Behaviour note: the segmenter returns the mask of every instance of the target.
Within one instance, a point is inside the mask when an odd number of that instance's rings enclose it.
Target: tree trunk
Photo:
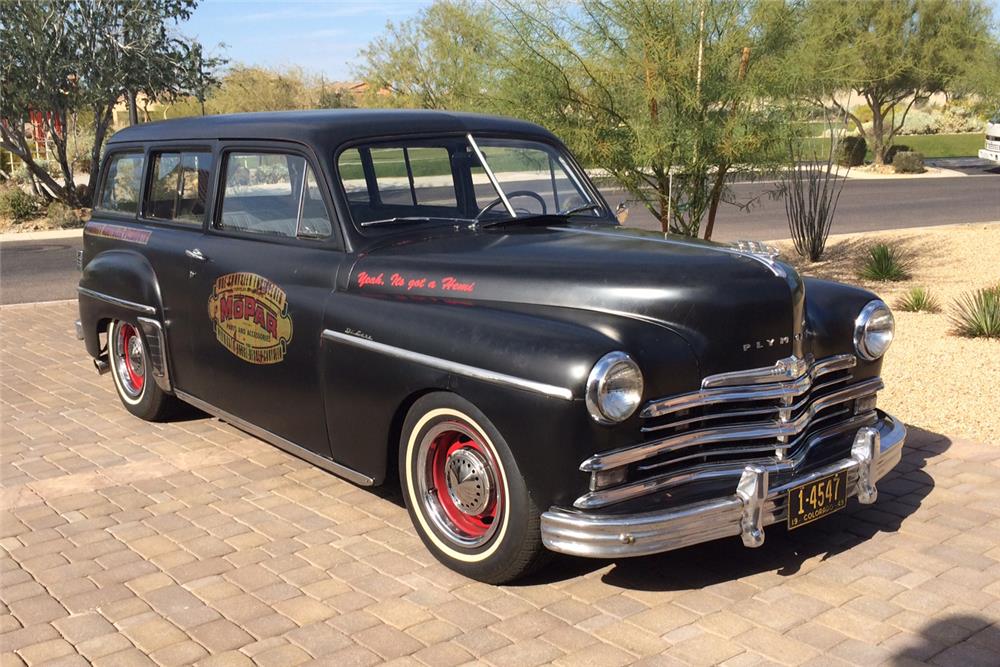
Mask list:
[[[874,160],[874,164],[878,167],[884,166],[884,117],[882,111],[881,104],[871,104],[873,114],[871,135],[872,141],[872,149]]]
[[[724,185],[725,177],[728,169],[728,165],[720,165],[714,181],[710,197],[709,209],[704,238],[710,241],[714,228],[714,224]]]
[[[671,203],[669,197],[669,178],[664,176],[662,169],[656,170],[657,186],[657,193],[659,204],[659,219],[661,227],[661,231],[665,234],[669,233]]]

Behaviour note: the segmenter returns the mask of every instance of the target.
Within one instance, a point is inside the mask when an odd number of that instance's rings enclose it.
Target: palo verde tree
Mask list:
[[[808,0],[802,7],[800,54],[797,60],[802,66],[802,81],[812,97],[818,102],[835,107],[853,123],[872,149],[876,165],[884,164],[886,154],[912,106],[937,92],[948,92],[954,83],[968,80],[965,74],[989,56],[997,41],[990,35],[991,11],[983,0]],[[871,124],[868,128],[843,99],[831,91],[853,91],[871,111]]]
[[[585,164],[603,168],[649,209],[666,231],[698,236],[711,237],[717,210],[727,193],[727,177],[738,172],[750,174],[781,161],[788,123],[776,100],[783,84],[785,61],[792,39],[793,14],[785,3],[766,0],[585,0],[560,5],[508,3],[499,6],[512,36],[502,60],[502,84],[496,100],[500,109],[541,123],[563,137]]]
[[[110,129],[114,105],[128,94],[159,100],[182,92],[201,91],[212,81],[212,72],[221,62],[216,58],[204,58],[198,44],[174,34],[172,28],[191,15],[197,0],[7,0],[0,3],[0,41],[4,46],[4,57],[0,61],[0,120],[0,146],[19,157],[47,194],[76,207],[91,201],[98,173],[93,167],[86,188],[75,188],[73,168],[67,154],[66,136],[67,116],[76,109],[92,116],[94,125],[90,164],[98,165],[102,147]],[[24,128],[32,111],[43,113],[48,142],[53,146],[62,177],[60,182],[35,161]]]
[[[497,42],[495,13],[489,5],[462,0],[438,0],[412,18],[401,23],[388,22],[384,32],[359,53],[360,64],[356,69],[355,74],[367,84],[368,89],[362,101],[368,105],[436,109],[473,109],[484,92],[489,93]]]

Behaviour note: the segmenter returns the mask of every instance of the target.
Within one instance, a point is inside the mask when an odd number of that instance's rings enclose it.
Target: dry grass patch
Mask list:
[[[893,307],[918,285],[930,289],[942,307],[940,313],[894,311],[897,324],[896,338],[886,357],[882,373],[887,386],[880,396],[880,405],[910,424],[942,434],[966,437],[1000,446],[1000,339],[964,338],[955,335],[949,317],[956,300],[966,293],[1000,283],[1000,223],[980,223],[831,236],[822,261],[812,264],[797,257],[790,241],[774,242],[781,250],[783,259],[795,265],[801,274],[860,285],[873,291]],[[909,279],[897,282],[869,282],[859,278],[869,248],[880,241],[892,245],[912,260]]]

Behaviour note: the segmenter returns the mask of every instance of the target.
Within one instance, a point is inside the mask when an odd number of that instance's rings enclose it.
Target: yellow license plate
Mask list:
[[[797,486],[789,490],[787,500],[788,513],[787,520],[787,528],[791,530],[807,524],[826,516],[845,507],[847,503],[847,470]]]

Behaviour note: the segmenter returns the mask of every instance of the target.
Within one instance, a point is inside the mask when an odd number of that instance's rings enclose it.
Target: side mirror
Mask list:
[[[617,219],[620,224],[625,224],[629,214],[629,209],[624,200],[621,200],[617,206],[615,213]]]

